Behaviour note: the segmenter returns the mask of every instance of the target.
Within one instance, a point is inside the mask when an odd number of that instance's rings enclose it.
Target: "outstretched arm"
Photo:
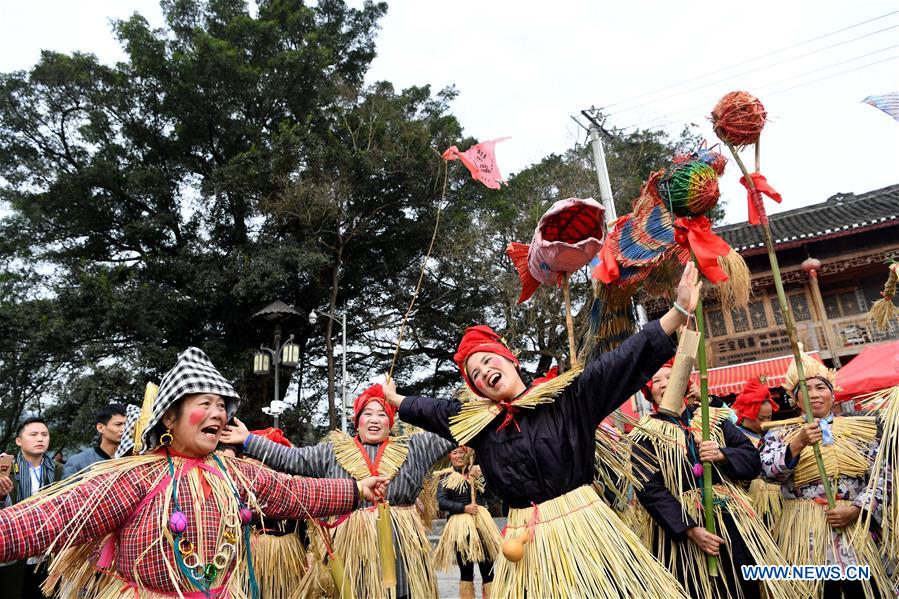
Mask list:
[[[359,503],[361,490],[363,499],[374,499],[372,492],[384,493],[387,478],[379,477],[370,477],[360,482],[350,479],[314,479],[283,474],[245,461],[234,460],[230,463],[240,471],[255,496],[265,516],[277,519],[302,519],[308,517],[324,517],[343,514],[353,511]]]
[[[333,453],[330,443],[322,443],[305,447],[287,447],[256,435],[250,435],[244,445],[244,453],[248,456],[258,459],[266,465],[280,472],[317,478],[325,477],[327,468]]]
[[[673,307],[661,319],[649,323],[640,331],[613,350],[600,355],[587,365],[577,381],[577,396],[585,407],[594,426],[643,386],[666,360],[674,354],[675,348],[671,335],[687,321],[686,314]],[[698,271],[693,263],[687,263],[676,291],[676,303],[686,312],[691,313],[695,310],[702,284],[698,280]]]
[[[76,545],[101,538],[119,527],[140,502],[145,492],[140,483],[137,468],[123,474],[112,472],[75,483],[51,497],[36,496],[0,512],[0,562],[22,559],[46,553],[52,542],[55,550],[69,544]]]
[[[420,463],[425,464],[429,469],[439,460],[448,454],[453,448],[457,446],[455,442],[443,438],[431,432],[425,432],[412,435],[409,440],[409,447],[411,452],[420,457]]]

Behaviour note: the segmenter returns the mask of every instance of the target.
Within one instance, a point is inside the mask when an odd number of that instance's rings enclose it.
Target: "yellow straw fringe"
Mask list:
[[[488,399],[484,399],[476,395],[467,387],[462,391],[460,399],[462,404],[460,412],[450,418],[450,430],[453,437],[459,445],[465,445],[485,428],[502,410],[498,404]],[[541,404],[552,403],[559,394],[580,375],[584,367],[584,363],[579,363],[564,373],[531,389],[521,398],[515,401],[513,405],[517,408],[526,409],[532,409]]]
[[[727,483],[714,485],[716,533],[726,540],[728,547],[732,544],[724,519],[725,507],[748,550],[757,564],[786,565],[794,564],[784,557],[765,524],[752,509],[749,497],[734,485]],[[729,593],[723,596],[719,595],[715,587],[710,585],[706,555],[694,542],[687,541],[676,544],[677,551],[670,551],[668,568],[676,572],[684,572],[688,579],[693,580],[703,597],[719,597],[723,599],[732,595],[738,598],[743,596],[741,588],[728,589]],[[802,587],[791,581],[767,581],[762,584],[769,599],[792,599],[808,596]],[[681,496],[680,500],[688,516],[698,522],[704,521],[701,489],[693,489]],[[731,577],[733,581],[739,580],[743,577],[736,565]],[[662,560],[664,553],[660,551],[657,556]],[[653,527],[658,532],[660,527]]]
[[[254,532],[251,541],[253,563],[261,599],[289,599],[297,585],[297,581],[302,579],[307,572],[306,554],[301,541],[296,533],[277,535]]]
[[[724,309],[728,310],[736,307],[745,307],[749,304],[751,274],[742,256],[732,248],[727,255],[717,259],[720,266],[728,276],[727,280],[717,286],[721,303]]]
[[[594,459],[595,483],[599,485],[602,492],[611,491],[622,505],[627,504],[631,489],[642,489],[643,484],[650,474],[655,472],[655,468],[646,458],[645,449],[636,445],[632,438],[617,431],[610,431],[600,425],[595,432]],[[640,424],[626,417],[627,422],[636,428]],[[635,460],[640,468],[633,468]]]
[[[361,599],[388,599],[387,595],[381,583],[381,569],[377,536],[377,514],[375,510],[362,509],[356,511],[332,532],[335,553],[343,558],[348,576],[353,585],[355,596]],[[431,546],[415,506],[391,506],[390,512],[395,536],[397,557],[403,564],[411,599],[431,599],[437,596],[436,579],[433,571]],[[317,560],[315,582],[319,588],[311,590],[312,596],[336,597],[336,590],[321,560]],[[312,545],[319,556],[326,555],[320,535],[310,535]]]
[[[466,513],[449,516],[434,553],[434,565],[437,570],[446,571],[453,569],[457,564],[456,553],[460,554],[465,562],[476,563],[484,561],[485,557],[494,562],[501,548],[502,539],[495,522],[487,509],[479,505],[477,515],[471,515]]]
[[[786,499],[782,516],[778,522],[774,536],[788,564],[795,565],[817,564],[822,565],[827,564],[827,549],[833,546],[835,536],[833,530],[827,522],[823,507],[812,500]],[[858,521],[845,528],[840,542],[850,544],[855,551],[860,565],[870,566],[871,579],[875,581],[882,593],[887,593],[891,585],[880,558],[881,553],[877,548],[870,536],[860,536],[855,534]],[[823,586],[822,581],[802,583],[808,592],[819,598]],[[879,599],[888,595],[874,595],[868,581],[863,581],[866,599]],[[849,501],[837,500],[837,505],[852,505]]]
[[[439,512],[439,508],[436,495],[437,486],[439,481],[433,473],[424,480],[422,490],[416,500],[415,505],[419,512],[422,523],[429,532],[433,527],[433,521]]]
[[[686,450],[683,430],[672,422],[647,416],[640,420],[638,427],[631,431],[630,435],[634,442],[639,443],[647,439],[654,450],[658,469],[662,476],[665,487],[669,489],[682,489],[688,486],[684,482],[685,469],[684,464]],[[710,428],[711,438],[718,442],[720,446],[724,446],[723,431],[719,425],[721,421],[727,418],[728,411],[720,408],[710,408]],[[698,430],[701,424],[700,418],[697,414],[690,422],[690,426]]]
[[[899,264],[895,263],[890,266],[888,278],[882,293],[883,297],[874,303],[868,313],[868,318],[872,320],[877,328],[882,331],[887,331],[890,327],[893,320],[897,321],[894,325],[899,325],[899,309],[893,303],[893,299],[897,293],[897,282],[899,282]]]
[[[519,563],[510,563],[500,554],[496,562],[492,596],[508,599],[563,597],[618,599],[640,596],[670,599],[686,599],[687,595],[674,577],[656,562],[637,537],[602,500],[591,486],[583,486],[558,497],[538,504],[539,519],[534,528],[531,540],[524,544],[524,558]],[[531,519],[534,508],[510,509],[506,536],[518,537]]]
[[[772,531],[782,513],[784,499],[781,492],[781,484],[771,483],[761,478],[757,478],[751,481],[749,488],[749,496],[754,509],[770,532]]]
[[[443,475],[440,485],[448,489],[460,493],[469,490],[469,482],[471,477],[462,474],[454,470]],[[477,476],[474,481],[475,488],[478,493],[483,493],[486,488],[486,483],[483,476]]]
[[[899,385],[869,395],[862,399],[865,408],[878,411],[878,418],[882,431],[879,449],[870,473],[868,489],[873,492],[879,481],[889,477],[893,483],[886,485],[886,494],[882,500],[882,519],[880,526],[883,538],[883,550],[886,555],[899,556]],[[872,522],[872,510],[864,510],[861,529],[870,530]]]
[[[101,548],[105,538],[78,545],[72,543],[85,524],[95,517],[105,495],[126,475],[136,469],[153,466],[142,473],[150,487],[156,486],[168,472],[165,455],[149,454],[99,462],[81,473],[46,488],[20,504],[30,509],[40,509],[51,499],[69,491],[72,487],[89,481],[94,484],[82,486],[92,490],[92,495],[85,500],[80,514],[65,525],[58,536],[51,542],[46,552],[52,556],[48,569],[48,577],[42,588],[46,594],[63,599],[112,599],[125,593],[135,597],[135,590],[111,574],[97,573],[88,558]],[[194,589],[180,573],[171,551],[172,535],[167,526],[168,515],[172,512],[170,487],[149,503],[139,518],[151,518],[157,521],[159,536],[147,546],[132,572],[126,573],[137,586],[137,597],[155,599],[164,595],[145,589],[137,571],[144,559],[161,559],[165,565],[171,584],[179,589]],[[212,492],[206,502],[213,502],[221,513],[237,513],[231,482],[239,488],[250,489],[250,483],[236,469],[228,468],[228,478],[205,477]],[[247,586],[246,551],[242,536],[237,535],[236,556],[226,568],[221,569],[212,587],[220,586],[230,571],[227,587],[234,599],[245,599]],[[195,498],[203,494],[196,468],[187,475],[188,490]],[[202,562],[214,549],[200,545],[195,549]],[[200,511],[204,506],[203,502],[195,502],[194,522],[203,522]],[[251,499],[249,507],[261,514],[259,506]],[[174,461],[177,469],[182,460],[176,457]],[[225,464],[234,459],[221,456]],[[109,571],[118,572],[114,563]]]
[[[355,442],[354,438],[340,431],[333,431],[326,437],[332,445],[337,463],[358,481],[371,476],[367,463]],[[391,479],[396,475],[408,456],[408,449],[403,438],[391,437],[382,454],[378,469],[380,475]]]

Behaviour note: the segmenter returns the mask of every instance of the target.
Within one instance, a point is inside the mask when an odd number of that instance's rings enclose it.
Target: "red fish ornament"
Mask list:
[[[530,244],[510,243],[506,251],[518,271],[523,287],[517,303],[522,303],[532,296],[541,284],[560,284],[563,277],[583,267],[595,257],[601,248],[604,229],[604,207],[593,199],[570,198],[558,201],[541,217]]]

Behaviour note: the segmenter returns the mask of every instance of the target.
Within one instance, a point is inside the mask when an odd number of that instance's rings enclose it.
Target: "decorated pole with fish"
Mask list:
[[[778,202],[782,201],[780,194],[769,185],[766,179],[760,172],[759,137],[766,122],[767,114],[763,105],[756,97],[744,91],[735,91],[723,96],[712,110],[711,119],[716,134],[728,147],[743,175],[740,181],[748,191],[749,223],[761,226],[780,308],[790,341],[799,379],[800,395],[807,422],[815,422],[812,414],[798,339],[792,313],[787,302],[769,223],[762,197],[762,193]],[[829,508],[833,509],[836,505],[833,490],[827,475],[819,443],[815,443],[812,447]],[[755,144],[755,172],[750,173],[741,159],[737,148],[741,148]]]
[[[539,221],[530,244],[510,243],[505,251],[517,269],[522,285],[518,303],[522,303],[531,297],[541,284],[560,284],[563,290],[571,367],[577,366],[577,349],[575,340],[569,283],[569,275],[583,267],[595,257],[600,249],[604,231],[603,206],[592,199],[569,198],[555,202]]]

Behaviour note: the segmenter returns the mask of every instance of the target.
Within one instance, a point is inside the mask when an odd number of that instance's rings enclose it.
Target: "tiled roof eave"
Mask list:
[[[836,238],[888,227],[896,225],[899,220],[899,213],[894,215],[878,218],[876,222],[871,222],[865,225],[858,223],[843,226],[837,229],[829,229],[816,233],[809,233],[801,235],[792,235],[788,238],[775,239],[775,249],[787,249],[800,246],[806,243]],[[759,241],[752,244],[733,248],[743,256],[751,256],[766,252],[764,241]]]

